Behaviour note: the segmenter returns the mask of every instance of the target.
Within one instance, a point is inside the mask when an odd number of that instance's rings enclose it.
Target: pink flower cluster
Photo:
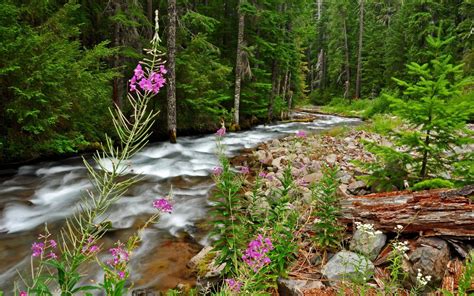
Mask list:
[[[241,282],[237,281],[234,279],[226,279],[225,281],[231,291],[237,293],[240,291],[242,284]]]
[[[172,206],[167,199],[163,198],[159,199],[158,199],[153,202],[153,207],[163,212],[170,213],[172,212],[173,208]]]
[[[100,248],[96,245],[92,245],[94,239],[91,235],[91,237],[89,237],[87,241],[87,245],[83,246],[82,251],[82,253],[88,255],[92,255],[100,251]]]
[[[125,263],[129,261],[129,253],[123,248],[123,244],[119,243],[118,242],[117,247],[109,249],[109,251],[113,257],[112,260],[107,261],[107,262],[110,266],[114,267],[122,263]]]
[[[299,130],[296,134],[297,137],[304,138],[306,137],[306,132],[302,130]]]
[[[218,176],[220,176],[223,172],[223,168],[219,166],[218,167],[214,167],[212,171],[213,175]]]
[[[244,261],[246,263],[256,272],[266,265],[271,262],[270,258],[266,255],[269,251],[273,249],[272,241],[268,238],[263,238],[263,235],[258,235],[257,239],[254,240],[249,243],[247,248],[242,258]]]
[[[25,291],[20,291],[19,296],[28,296],[28,293]]]
[[[163,65],[160,66],[158,72],[151,72],[148,78],[146,76],[141,64],[138,64],[134,71],[134,75],[130,81],[130,92],[137,91],[137,84],[144,92],[152,92],[156,95],[163,86],[166,82],[164,75],[168,72]]]
[[[242,168],[241,166],[240,173],[243,174],[249,174],[250,172],[250,171],[249,167],[245,166],[243,166]]]
[[[220,137],[223,137],[226,133],[226,129],[224,126],[222,127],[221,128],[217,130],[216,135]]]
[[[31,248],[33,257],[40,257],[44,255],[49,248],[53,249],[57,249],[57,244],[55,240],[51,239],[52,240],[46,240],[43,242],[35,242],[33,243]],[[50,250],[48,254],[46,256],[47,259],[57,259],[58,257],[56,253],[51,250]],[[40,239],[43,238],[47,238],[46,236],[40,235]]]

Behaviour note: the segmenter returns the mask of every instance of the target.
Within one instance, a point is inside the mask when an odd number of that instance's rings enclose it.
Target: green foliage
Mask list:
[[[434,179],[425,180],[417,183],[411,188],[413,191],[427,190],[431,189],[446,188],[453,188],[454,184],[450,181],[438,178],[434,178]]]
[[[427,42],[430,47],[429,53],[432,58],[430,62],[424,64],[412,63],[408,65],[409,73],[417,78],[415,82],[411,82],[395,79],[404,90],[405,99],[390,97],[395,114],[406,120],[409,129],[398,132],[396,136],[397,144],[404,148],[405,152],[414,155],[412,164],[419,177],[423,179],[430,175],[434,175],[448,168],[453,159],[445,156],[446,152],[471,141],[466,135],[465,124],[472,106],[466,104],[454,105],[452,99],[460,96],[463,88],[470,82],[466,79],[462,79],[462,65],[454,65],[450,63],[451,56],[442,53],[443,48],[452,42],[453,38],[442,40],[438,31],[438,37],[427,36]]]
[[[110,81],[115,75],[115,71],[104,67],[103,60],[113,55],[113,50],[107,48],[107,42],[100,43],[90,49],[83,49],[77,38],[80,29],[74,22],[73,14],[79,9],[78,5],[66,4],[49,17],[47,21],[38,26],[30,26],[21,16],[21,9],[11,4],[4,4],[0,10],[0,33],[2,37],[0,43],[0,63],[2,67],[0,74],[0,95],[4,98],[1,107],[5,113],[0,126],[3,148],[0,152],[0,160],[10,160],[36,156],[42,153],[59,153],[75,151],[87,144],[88,141],[96,141],[101,138],[108,125],[107,109],[110,105]]]
[[[356,161],[355,164],[364,169],[368,174],[360,177],[369,186],[374,190],[378,192],[389,191],[396,189],[402,189],[404,185],[404,180],[407,180],[409,173],[406,168],[406,164],[412,162],[412,158],[411,155],[400,152],[390,147],[383,146],[370,142],[365,142],[364,144],[366,149],[376,156],[376,161],[371,163]]]
[[[314,238],[316,245],[324,251],[336,250],[340,245],[343,228],[337,221],[341,214],[341,207],[336,193],[338,186],[337,176],[338,168],[325,167],[323,173],[323,177],[319,183],[312,188],[312,197],[315,207],[314,215],[316,216],[316,220],[314,224],[315,237]]]

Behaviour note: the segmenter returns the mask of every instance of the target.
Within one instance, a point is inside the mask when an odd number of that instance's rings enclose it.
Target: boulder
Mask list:
[[[337,253],[324,265],[321,271],[324,276],[334,284],[334,281],[345,280],[343,279],[365,278],[367,279],[371,277],[374,272],[375,267],[374,267],[373,263],[364,256],[356,253],[344,250]]]
[[[202,260],[211,252],[213,248],[210,246],[209,246],[202,248],[200,252],[190,259],[191,260],[187,263],[187,267],[188,267],[191,269],[195,269]]]
[[[331,154],[327,156],[326,157],[325,159],[328,164],[335,164],[337,160],[337,155],[335,154]]]
[[[355,181],[351,183],[348,186],[348,192],[354,195],[362,195],[366,193],[366,186],[365,182],[358,180],[360,181]]]
[[[256,157],[258,161],[264,164],[269,164],[272,162],[273,158],[271,153],[269,153],[265,150],[257,150],[259,151],[254,152]]]
[[[386,242],[387,237],[384,233],[380,232],[368,233],[360,230],[356,230],[354,234],[350,243],[350,250],[363,254],[371,260],[375,260]]]
[[[302,179],[306,182],[310,184],[319,182],[322,179],[323,175],[319,170],[318,172],[312,173],[305,176]]]
[[[439,284],[443,278],[447,268],[447,265],[450,259],[450,251],[447,242],[439,238],[429,238],[421,237],[416,242],[416,248],[409,256],[409,260],[411,264],[410,275],[410,279],[412,283],[416,283],[416,278],[419,271],[424,276],[431,276],[430,286]]]
[[[280,296],[304,296],[306,290],[317,289],[323,289],[325,286],[321,281],[317,280],[310,280],[290,279],[286,279],[278,278],[278,292]]]

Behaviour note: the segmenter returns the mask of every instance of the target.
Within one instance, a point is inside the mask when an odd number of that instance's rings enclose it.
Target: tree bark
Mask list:
[[[325,75],[326,71],[325,58],[325,52],[323,47],[324,33],[321,21],[323,10],[323,0],[317,0],[317,18],[319,30],[319,36],[318,45],[319,49],[317,66],[316,69],[318,72],[317,76],[318,78],[318,88],[319,88],[321,92],[325,87]]]
[[[276,60],[273,60],[272,67],[272,88],[269,102],[268,109],[267,120],[269,123],[273,121],[274,115],[274,103],[277,92],[277,88],[278,68]]]
[[[118,108],[121,109],[123,104],[124,86],[122,77],[115,77],[113,83],[113,101]],[[119,22],[114,22],[114,37],[113,44],[116,49],[123,45],[123,43],[121,36],[121,26]],[[119,68],[122,64],[122,59],[119,52],[117,52],[114,57],[114,61],[113,63],[115,68]],[[121,9],[121,5],[118,1],[114,1],[113,6],[113,15],[117,15]]]
[[[154,29],[153,23],[154,25],[154,17],[153,4],[153,0],[147,0],[147,17],[151,24],[149,31],[149,38],[150,40],[153,36],[154,32],[153,27]]]
[[[168,0],[168,12],[169,24],[167,40],[168,58],[168,70],[167,99],[167,121],[168,125],[169,139],[171,143],[176,143],[177,132],[176,103],[176,70],[175,72],[176,63],[175,59],[176,55],[176,23],[177,19],[176,0]]]
[[[242,68],[242,51],[244,36],[244,26],[245,24],[244,15],[240,8],[243,3],[243,0],[239,0],[238,15],[238,30],[237,51],[236,56],[235,79],[235,83],[234,106],[234,123],[238,129],[240,122],[240,100],[241,90]]]
[[[345,64],[346,80],[344,84],[345,87],[344,98],[348,98],[347,97],[351,98],[350,93],[350,72],[349,55],[349,51],[348,40],[347,31],[346,16],[344,15],[343,25],[343,29],[345,50]]]
[[[360,0],[360,4],[359,31],[359,41],[358,54],[357,63],[356,84],[356,89],[355,98],[358,99],[360,98],[361,88],[361,78],[362,56],[363,42],[364,20],[364,0]]]
[[[443,235],[474,238],[474,204],[470,199],[474,194],[474,186],[470,185],[463,188],[454,190],[440,189],[421,191],[417,192],[405,191],[390,192],[351,197],[341,200],[342,212],[341,222],[348,223],[355,221],[361,221],[374,224],[377,230],[394,232],[394,228],[398,225],[402,225],[404,233],[421,233],[425,236],[432,236]]]

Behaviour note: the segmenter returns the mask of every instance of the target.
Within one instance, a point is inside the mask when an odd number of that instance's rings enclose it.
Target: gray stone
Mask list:
[[[347,251],[340,251],[333,256],[322,269],[322,274],[334,284],[334,281],[344,280],[345,279],[364,278],[368,279],[372,276],[375,268],[372,262],[362,255],[353,252]]]
[[[323,175],[320,171],[318,172],[312,173],[305,176],[303,178],[304,181],[310,184],[318,182],[322,179]]]
[[[202,248],[200,252],[190,259],[190,260],[187,264],[188,267],[192,269],[196,268],[201,261],[211,252],[213,248],[210,246],[209,246]]]
[[[258,161],[264,164],[269,164],[271,163],[273,159],[272,154],[267,152],[268,151],[263,150],[259,150],[255,152],[255,157],[256,157]]]
[[[437,238],[426,238],[422,237],[417,240],[416,243],[417,248],[409,255],[409,260],[411,264],[410,275],[410,279],[414,284],[416,281],[416,277],[419,271],[424,276],[432,276],[429,285],[435,285],[441,282],[444,276],[450,257],[450,252],[448,244],[444,240]]]
[[[327,163],[332,164],[336,163],[337,159],[337,155],[335,154],[331,154],[327,156],[326,157],[325,159]]]
[[[366,255],[370,260],[375,260],[386,242],[387,236],[381,232],[374,232],[373,235],[366,232],[360,230],[356,230],[354,234],[350,243],[350,250]]]
[[[349,193],[356,195],[360,195],[361,193],[366,192],[365,187],[366,189],[366,185],[365,182],[358,180],[360,181],[355,181],[351,183],[348,185],[348,189]]]
[[[286,279],[278,278],[278,292],[280,296],[303,296],[305,291],[305,290],[318,289],[322,289],[326,286],[319,280],[306,280],[290,279]]]

